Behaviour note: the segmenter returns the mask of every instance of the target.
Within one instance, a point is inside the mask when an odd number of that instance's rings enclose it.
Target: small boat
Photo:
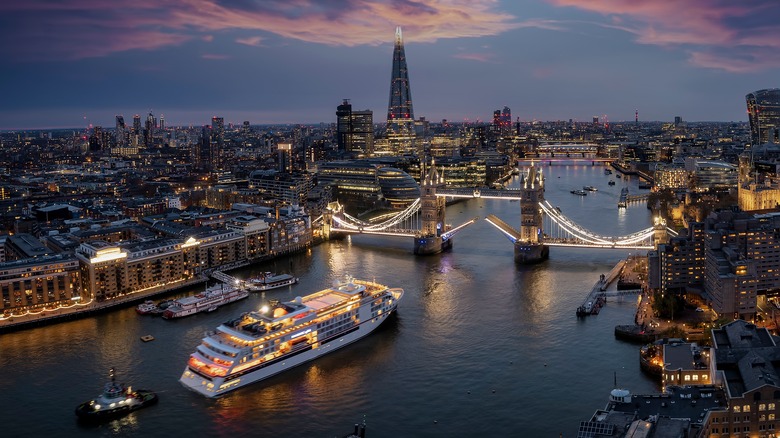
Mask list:
[[[581,196],[587,196],[587,192],[583,190],[571,190],[570,193]]]
[[[144,342],[149,342],[154,340],[155,338],[151,335],[145,335],[140,337],[140,339]]]
[[[163,313],[162,317],[166,319],[172,319],[192,315],[201,312],[212,312],[218,307],[248,297],[250,293],[245,289],[221,284],[206,289],[206,291],[190,297],[185,297],[177,299]]]
[[[616,184],[614,180],[610,180],[608,183],[608,185],[613,186]]]
[[[75,413],[80,421],[93,422],[104,421],[121,417],[131,412],[158,403],[158,397],[154,392],[147,390],[132,390],[131,387],[126,387],[122,384],[115,381],[115,376],[114,369],[110,368],[109,374],[111,381],[105,384],[103,393],[96,398],[82,403],[75,408]]]
[[[604,169],[604,171],[605,175],[609,175],[613,173],[612,172],[610,169]]]
[[[594,192],[598,190],[596,187],[592,186],[585,186],[584,185],[583,190]]]
[[[247,288],[251,291],[262,291],[274,289],[295,284],[299,281],[299,279],[289,274],[277,274],[270,272],[266,272],[258,276],[250,278],[246,282]]]
[[[136,313],[143,315],[155,313],[159,308],[152,300],[147,300],[143,303],[136,306]]]
[[[617,177],[615,178],[621,178],[621,175],[619,174],[614,175]]]

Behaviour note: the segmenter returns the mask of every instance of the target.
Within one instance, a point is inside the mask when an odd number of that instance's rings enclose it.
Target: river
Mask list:
[[[657,391],[657,385],[639,370],[637,346],[614,339],[614,325],[632,323],[635,300],[610,301],[599,315],[578,319],[574,312],[601,274],[608,272],[629,251],[600,249],[550,248],[550,260],[534,266],[515,266],[512,244],[486,221],[481,220],[455,235],[453,250],[436,256],[414,257],[412,239],[363,235],[319,245],[304,253],[232,272],[239,278],[265,271],[291,271],[302,279],[298,285],[249,297],[213,312],[171,321],[136,314],[132,307],[82,319],[0,335],[0,417],[4,436],[113,436],[336,437],[351,432],[354,423],[366,421],[368,438],[489,436],[574,437],[580,422],[605,405],[616,375],[618,386],[642,393]],[[186,389],[177,382],[187,360],[207,330],[271,298],[289,299],[321,289],[345,274],[406,289],[396,315],[368,338],[322,358],[212,401]],[[546,178],[546,198],[579,224],[604,235],[625,235],[650,226],[650,212],[641,203],[618,210],[616,201],[624,184],[637,194],[637,181],[605,176],[602,165],[542,165]],[[76,423],[74,406],[99,394],[110,367],[115,367],[120,380],[139,388],[158,391],[161,403],[104,425],[89,428]],[[456,226],[475,216],[497,215],[512,226],[519,227],[519,203],[501,200],[473,199],[448,206],[446,220]],[[593,184],[599,190],[581,198],[568,191]],[[156,340],[144,344],[139,337],[151,333]],[[515,176],[509,186],[519,184]],[[618,183],[608,187],[609,178]]]

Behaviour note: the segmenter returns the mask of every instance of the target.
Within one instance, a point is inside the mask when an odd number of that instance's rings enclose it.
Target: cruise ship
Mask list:
[[[247,312],[218,326],[216,330],[207,333],[202,342],[191,355],[180,381],[187,387],[208,397],[216,397],[241,387],[264,379],[343,347],[369,334],[391,315],[404,293],[403,289],[393,288],[376,283],[346,277],[329,288],[286,302],[273,301],[258,311]]]

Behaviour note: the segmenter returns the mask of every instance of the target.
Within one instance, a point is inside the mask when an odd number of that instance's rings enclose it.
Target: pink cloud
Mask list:
[[[780,48],[780,11],[775,0],[746,0],[738,2],[726,0],[687,0],[683,2],[675,0],[546,0],[551,4],[562,7],[571,7],[600,14],[608,18],[609,23],[598,23],[603,26],[622,30],[631,33],[638,43],[683,49],[690,53],[689,61],[697,66],[723,70],[736,73],[751,72],[780,67],[780,59],[772,53]],[[752,59],[739,59],[747,53]],[[752,56],[763,52],[770,56]]]
[[[494,62],[494,54],[490,53],[458,53],[452,56],[455,58],[467,60],[472,60],[482,62]]]
[[[263,44],[261,44],[263,38],[258,36],[253,37],[241,38],[236,39],[237,43],[251,46],[255,47],[259,47]]]
[[[499,4],[494,0],[439,0],[424,3],[412,0],[265,0],[257,2],[233,2],[226,0],[137,0],[124,4],[119,8],[112,2],[96,0],[27,0],[23,2],[0,2],[0,13],[20,24],[0,31],[0,36],[9,43],[0,49],[11,54],[49,56],[62,54],[69,58],[83,58],[136,49],[153,49],[178,44],[191,39],[213,40],[213,32],[237,31],[265,33],[288,39],[335,46],[379,45],[392,40],[392,33],[397,25],[402,26],[406,41],[431,42],[441,39],[475,37],[494,35],[523,26],[550,26],[550,23],[518,23],[514,16],[499,10]],[[254,36],[236,39],[241,44],[258,45],[265,37]],[[49,51],[49,43],[56,40],[65,52]],[[94,41],[88,51],[79,46],[87,39]]]

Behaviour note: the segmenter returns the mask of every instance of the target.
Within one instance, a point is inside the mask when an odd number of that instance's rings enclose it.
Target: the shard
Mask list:
[[[402,36],[401,28],[397,26],[395,36],[395,43],[393,55],[392,73],[390,93],[387,120],[388,130],[399,134],[410,128],[414,119],[408,72]]]

